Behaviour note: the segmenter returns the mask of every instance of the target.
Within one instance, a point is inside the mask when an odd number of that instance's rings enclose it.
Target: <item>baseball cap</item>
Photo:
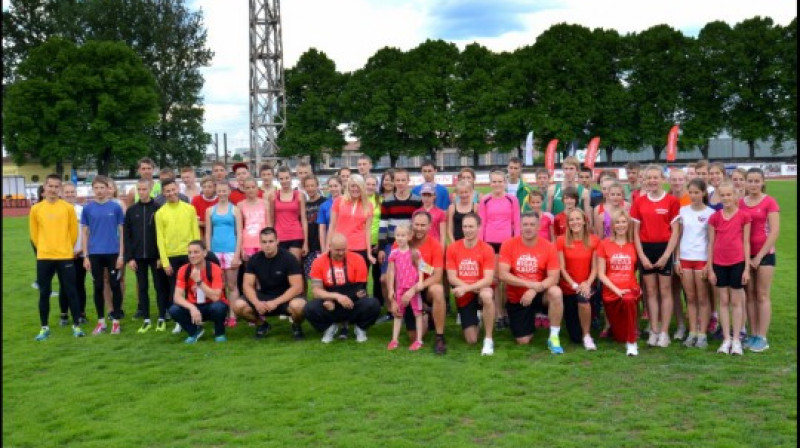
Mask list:
[[[239,167],[249,169],[248,165],[246,163],[242,162],[238,162],[232,166],[232,172],[234,172],[234,174]]]
[[[422,184],[420,191],[420,194],[435,194],[436,189],[435,188],[435,184],[429,182]]]

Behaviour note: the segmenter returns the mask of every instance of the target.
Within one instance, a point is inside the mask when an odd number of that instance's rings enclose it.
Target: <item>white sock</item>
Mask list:
[[[558,336],[560,329],[560,327],[555,326],[551,326],[550,329],[550,337],[557,336]]]

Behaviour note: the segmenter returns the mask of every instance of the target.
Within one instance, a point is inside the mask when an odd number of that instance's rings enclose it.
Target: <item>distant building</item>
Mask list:
[[[31,161],[21,164],[16,164],[11,157],[3,157],[3,176],[22,176],[26,184],[30,184],[43,183],[45,178],[49,175],[56,172],[55,164],[46,167],[35,161]],[[64,163],[63,168],[64,172],[63,179],[68,181],[71,177],[72,163]]]

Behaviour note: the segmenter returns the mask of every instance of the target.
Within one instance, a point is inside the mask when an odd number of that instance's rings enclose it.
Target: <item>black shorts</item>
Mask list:
[[[742,281],[742,277],[745,267],[745,262],[741,262],[734,265],[724,266],[713,264],[714,275],[718,278],[715,286],[720,288],[729,287],[732,289],[743,289]]]
[[[509,326],[512,334],[516,339],[533,335],[535,326],[535,315],[537,309],[541,309],[544,296],[544,292],[537,294],[531,304],[526,307],[518,303],[506,302],[506,309],[509,321]]]
[[[759,265],[760,266],[776,266],[776,257],[775,253],[771,253],[764,256],[761,261]],[[755,257],[750,257],[753,258]]]
[[[279,243],[279,247],[286,250],[293,248],[301,249],[303,245],[304,241],[305,240],[290,240],[286,241],[280,241]]]
[[[500,253],[500,250],[502,243],[497,243],[489,242],[488,244],[493,248],[494,252],[496,255]]]
[[[291,300],[281,304],[271,312],[265,314],[264,316],[274,316],[283,315],[287,316],[291,314],[290,313],[288,307]],[[260,302],[265,302],[272,301],[278,297],[257,292],[257,296]],[[249,300],[245,299],[246,303],[252,308],[255,314],[260,315],[259,314],[254,305]]]
[[[646,243],[642,242],[642,249],[645,255],[653,265],[664,253],[668,245],[668,242],[660,243]],[[662,269],[654,268],[649,270],[645,270],[640,260],[638,264],[641,271],[642,275],[657,274],[664,276],[672,276],[673,268],[673,256],[671,253],[665,265]]]
[[[468,304],[463,307],[458,307],[458,312],[460,319],[462,330],[470,327],[479,325],[478,310],[482,309],[482,303],[478,295],[474,293],[472,300]]]

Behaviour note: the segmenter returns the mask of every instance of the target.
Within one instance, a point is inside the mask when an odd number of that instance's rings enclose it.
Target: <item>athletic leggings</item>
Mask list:
[[[633,343],[637,341],[637,305],[638,299],[623,299],[625,298],[611,301],[604,301],[604,305],[606,310],[606,315],[609,321],[611,328],[611,332],[613,339],[619,342]]]
[[[78,320],[80,316],[79,305],[75,288],[75,271],[74,260],[37,260],[37,282],[39,286],[39,305],[40,323],[43,327],[48,325],[48,321],[50,308],[50,296],[52,289],[52,277],[57,274],[61,284],[60,289],[66,293],[70,310],[74,324],[78,326]]]
[[[145,319],[150,319],[150,301],[148,271],[153,277],[154,288],[156,293],[156,300],[158,311],[158,319],[165,319],[168,305],[168,284],[164,284],[164,278],[163,271],[156,269],[158,259],[154,258],[147,258],[145,259],[134,259],[137,265],[136,276],[137,280],[138,310],[142,312]]]
[[[84,256],[78,256],[74,258],[75,282],[75,288],[78,300],[80,316],[85,316],[86,300],[86,292],[85,281],[87,273],[83,265],[84,260]],[[59,299],[60,311],[62,315],[66,315],[68,311],[69,301],[66,291],[63,286],[62,286],[59,292]],[[63,284],[62,278],[59,278],[59,282]]]
[[[99,319],[105,318],[104,283],[104,273],[107,268],[109,275],[109,282],[112,295],[112,303],[114,310],[111,314],[112,319],[120,319],[120,313],[122,298],[122,294],[119,280],[122,272],[116,268],[116,263],[118,258],[118,254],[90,254],[89,257],[91,264],[91,272],[93,279],[95,305]]]

